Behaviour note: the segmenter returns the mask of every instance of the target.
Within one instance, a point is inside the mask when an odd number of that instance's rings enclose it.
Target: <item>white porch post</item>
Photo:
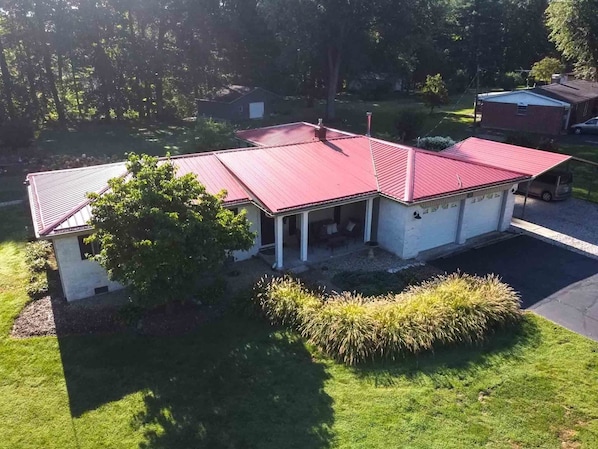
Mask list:
[[[364,228],[364,242],[367,242],[371,240],[371,236],[373,216],[373,203],[375,199],[371,198],[366,200],[366,208]]]
[[[279,270],[283,268],[283,242],[284,238],[283,229],[283,216],[275,216],[275,246],[276,262],[276,266]]]
[[[308,220],[309,212],[307,211],[301,213],[301,252],[300,257],[301,261],[307,261],[308,255],[309,226],[308,228],[309,222]]]

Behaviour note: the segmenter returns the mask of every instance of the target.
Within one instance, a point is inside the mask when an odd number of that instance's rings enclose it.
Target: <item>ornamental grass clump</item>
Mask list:
[[[311,292],[295,280],[288,277],[262,280],[256,288],[255,298],[264,315],[274,324],[284,324],[292,326],[319,349],[345,364],[352,365],[369,360],[383,358],[394,359],[409,353],[414,354],[435,349],[440,346],[481,341],[496,328],[517,322],[521,316],[519,295],[509,286],[501,282],[497,276],[478,277],[459,274],[452,274],[437,277],[418,286],[409,287],[401,293],[368,298],[358,294],[345,293],[327,297]]]
[[[299,329],[302,335],[324,352],[345,363],[352,365],[372,357],[377,347],[376,323],[373,318],[370,310],[372,303],[368,303],[368,299],[358,295],[356,296],[346,292],[327,300],[321,307],[306,315]]]
[[[253,298],[259,308],[272,324],[282,325],[286,325],[294,327],[300,326],[305,316],[311,313],[322,305],[322,301],[321,296],[308,290],[304,285],[289,276],[270,278],[272,277],[265,276],[255,285]]]

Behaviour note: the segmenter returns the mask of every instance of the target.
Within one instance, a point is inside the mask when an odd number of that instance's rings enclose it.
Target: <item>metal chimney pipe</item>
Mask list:
[[[366,136],[369,137],[371,136],[371,126],[372,112],[368,111],[367,113],[366,111],[367,121],[367,131]]]

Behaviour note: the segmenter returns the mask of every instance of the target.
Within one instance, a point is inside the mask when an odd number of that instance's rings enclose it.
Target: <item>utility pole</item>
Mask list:
[[[479,64],[477,64],[476,69],[475,79],[476,85],[475,91],[474,110],[473,126],[472,135],[475,136],[476,132],[477,119],[478,111],[478,106],[479,84],[479,75],[480,69]]]

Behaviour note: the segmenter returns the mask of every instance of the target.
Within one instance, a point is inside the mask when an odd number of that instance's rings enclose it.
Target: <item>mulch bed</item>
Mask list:
[[[174,304],[168,307],[161,307],[144,312],[140,319],[129,325],[121,314],[122,305],[95,303],[68,303],[64,300],[58,300],[46,297],[39,300],[30,302],[21,312],[14,322],[11,335],[16,338],[23,338],[43,336],[57,336],[96,334],[108,334],[126,332],[132,332],[143,335],[154,336],[168,336],[183,335],[194,331],[202,324],[219,316],[222,312],[222,308],[197,305],[193,303],[181,304]]]
[[[76,304],[69,305],[65,300],[53,300],[49,296],[29,303],[21,312],[14,322],[11,335],[16,338],[23,338],[39,336],[74,335],[97,333],[111,333],[125,331],[127,327],[119,315],[119,308],[112,306],[83,306]]]

